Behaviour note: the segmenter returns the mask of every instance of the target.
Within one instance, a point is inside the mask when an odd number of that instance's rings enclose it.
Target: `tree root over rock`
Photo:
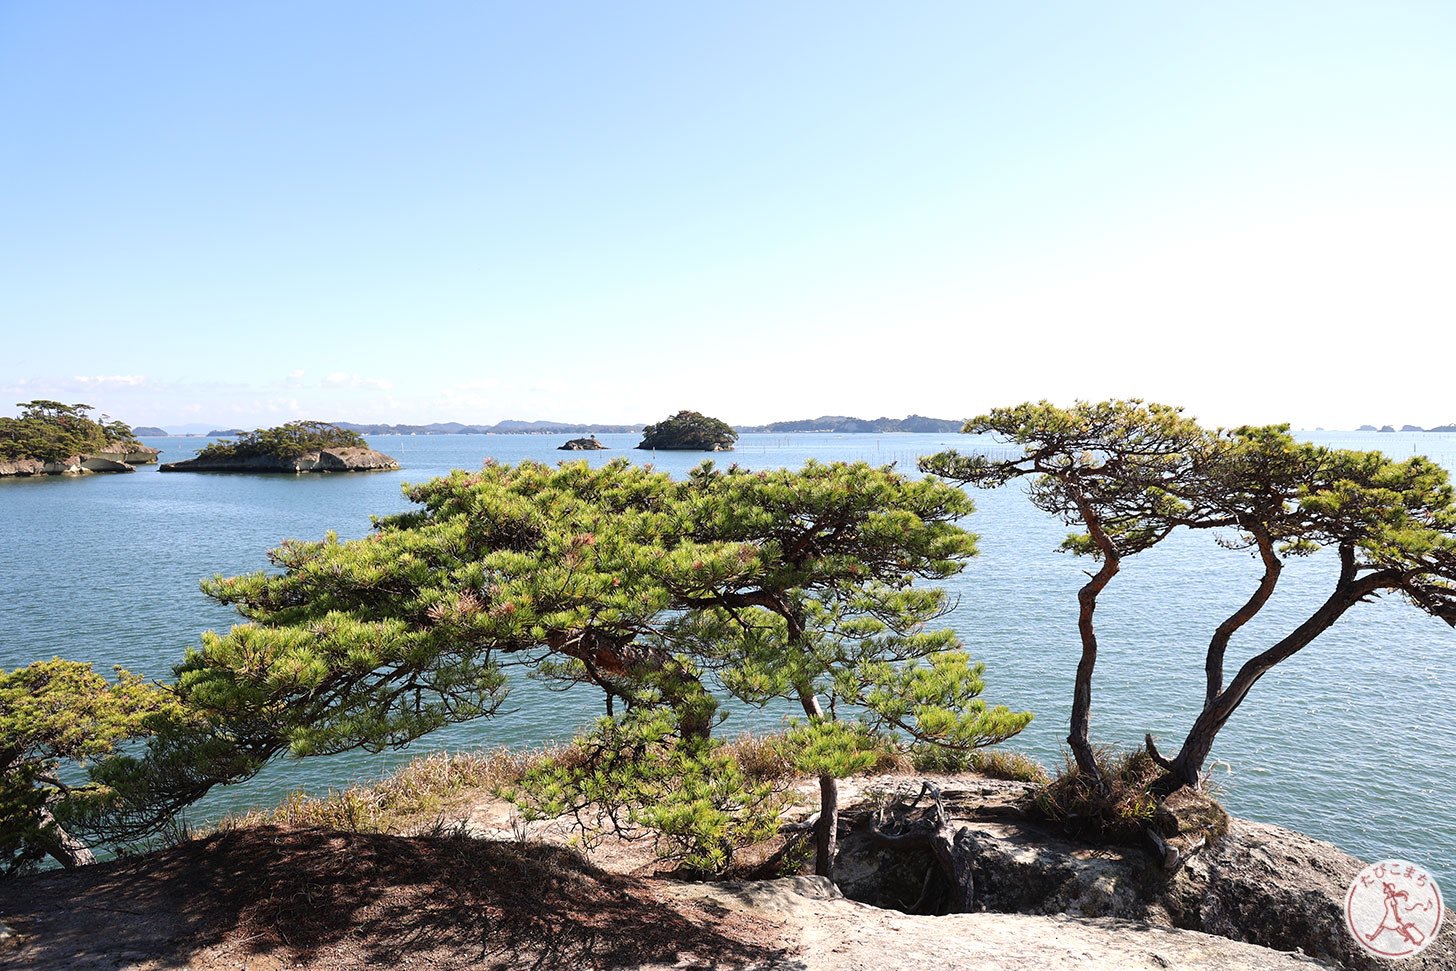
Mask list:
[[[967,826],[954,827],[940,788],[928,781],[923,783],[920,793],[908,804],[881,807],[870,822],[870,838],[877,844],[901,848],[927,848],[952,891],[935,913],[970,913],[976,900],[973,864],[977,849],[976,839]],[[932,892],[932,874],[928,872],[921,896],[908,910],[912,913],[921,912]],[[929,804],[923,811],[915,812],[921,801],[929,795]]]

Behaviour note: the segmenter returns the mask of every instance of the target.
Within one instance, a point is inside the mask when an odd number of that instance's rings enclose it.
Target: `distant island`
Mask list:
[[[169,437],[169,433],[164,429],[152,426],[137,426],[132,429],[135,436],[158,437]]]
[[[603,444],[594,436],[571,439],[564,444],[558,447],[558,450],[580,451],[583,450],[604,450],[608,447]]]
[[[136,465],[157,462],[160,451],[139,443],[129,425],[102,415],[100,420],[91,418],[92,406],[80,403],[68,405],[58,401],[40,399],[20,404],[21,413],[17,418],[0,417],[0,476],[73,475],[102,472],[133,472]]]
[[[704,415],[698,412],[683,410],[659,423],[646,426],[643,430],[643,439],[635,448],[646,449],[697,451],[731,451],[738,437],[738,432],[721,420]]]
[[[538,421],[505,420],[495,424],[464,424],[457,422],[434,423],[425,425],[405,424],[363,424],[339,421],[332,424],[339,428],[365,435],[430,435],[453,434],[551,434],[632,433],[641,432],[645,424],[603,424]]]
[[[296,421],[279,426],[242,433],[235,441],[221,441],[206,445],[193,459],[161,465],[161,472],[324,473],[399,469],[396,459],[370,448],[361,435],[326,422]]]
[[[1456,432],[1456,423],[1429,428],[1408,424],[1401,425],[1400,432],[1422,432],[1447,434]],[[1360,425],[1357,431],[1366,432],[1394,433],[1398,430],[1393,425],[1386,425],[1379,427],[1370,424]]]

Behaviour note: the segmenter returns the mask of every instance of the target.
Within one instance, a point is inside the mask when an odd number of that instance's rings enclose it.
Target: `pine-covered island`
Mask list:
[[[643,439],[635,448],[649,450],[716,451],[731,451],[738,438],[738,432],[722,420],[704,415],[695,411],[683,410],[660,422],[646,426],[643,430]]]
[[[399,469],[399,463],[391,457],[371,448],[361,435],[325,422],[313,421],[295,421],[278,426],[246,432],[231,440],[215,442],[203,448],[192,459],[161,465],[160,472],[320,473],[390,470]]]
[[[160,451],[139,442],[129,426],[104,414],[98,419],[92,418],[93,407],[84,403],[68,404],[53,400],[40,399],[18,404],[21,412],[17,418],[0,417],[0,476],[75,475],[99,472],[133,472],[135,465],[157,463]]]

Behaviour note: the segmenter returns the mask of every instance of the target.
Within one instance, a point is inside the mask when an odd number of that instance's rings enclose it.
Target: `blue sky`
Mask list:
[[[87,401],[135,424],[261,424],[299,417],[364,421],[653,420],[685,406],[746,423],[830,413],[959,416],[1024,399],[1135,396],[1180,403],[1210,422],[1293,421],[1297,426],[1456,422],[1449,372],[1456,338],[1456,3],[985,4],[975,3],[95,3],[0,1],[0,403],[44,396]]]

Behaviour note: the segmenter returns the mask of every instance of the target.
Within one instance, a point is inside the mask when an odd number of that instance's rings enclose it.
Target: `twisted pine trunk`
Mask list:
[[[820,793],[820,810],[815,829],[816,858],[815,873],[832,880],[834,861],[838,852],[838,797],[837,778],[828,774],[820,774],[818,778]],[[799,700],[806,714],[811,718],[822,717],[822,709],[816,696],[809,689],[802,687],[798,689]]]
[[[68,869],[95,863],[95,857],[89,847],[66,831],[55,819],[47,807],[41,810],[40,819],[46,838],[46,851],[64,867]]]
[[[1228,685],[1207,703],[1187,735],[1179,751],[1168,767],[1171,777],[1181,785],[1196,787],[1201,784],[1203,769],[1218,733],[1265,673],[1309,644],[1335,623],[1349,608],[1374,592],[1399,584],[1399,574],[1389,571],[1372,574],[1358,581],[1352,580],[1348,569],[1332,594],[1314,613],[1294,630],[1267,650],[1246,662]]]

